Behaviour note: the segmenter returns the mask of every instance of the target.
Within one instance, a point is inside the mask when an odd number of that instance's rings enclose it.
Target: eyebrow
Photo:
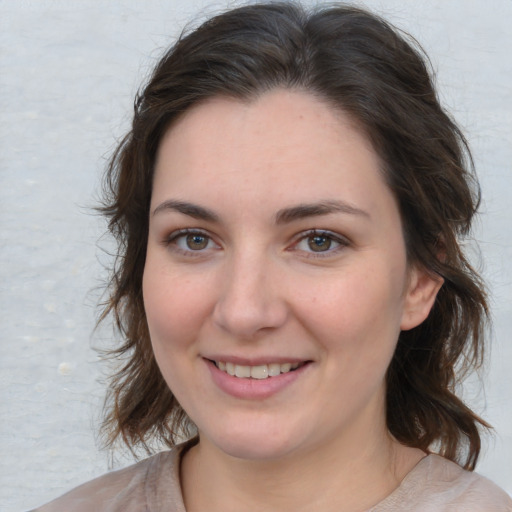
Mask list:
[[[166,200],[155,208],[152,214],[153,216],[164,211],[170,210],[201,220],[213,222],[217,222],[219,219],[218,215],[206,208],[187,202],[176,200]]]
[[[276,224],[283,224],[310,217],[326,215],[334,213],[340,213],[361,216],[368,218],[370,218],[369,213],[345,202],[334,200],[329,200],[308,204],[302,204],[292,207],[283,209],[277,212],[276,217],[275,215]]]
[[[310,217],[320,216],[335,213],[339,213],[362,216],[370,218],[369,213],[345,202],[334,200],[327,200],[309,204],[300,204],[296,206],[283,209],[278,211],[275,216],[275,220],[276,224],[284,224]],[[155,208],[152,214],[153,216],[164,211],[173,211],[201,220],[215,222],[219,222],[219,216],[211,210],[195,204],[183,201],[169,199],[163,202]]]

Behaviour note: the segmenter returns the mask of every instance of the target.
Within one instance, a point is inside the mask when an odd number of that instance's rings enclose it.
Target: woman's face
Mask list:
[[[418,325],[427,315],[438,287],[422,272],[408,268],[398,207],[379,170],[379,159],[366,139],[348,119],[308,93],[276,90],[248,103],[217,97],[192,109],[171,128],[161,142],[156,165],[149,223],[149,236],[143,284],[144,301],[154,354],[166,382],[199,430],[201,439],[236,457],[261,459],[280,457],[316,448],[327,441],[368,439],[369,433],[385,430],[385,376],[400,330]]]

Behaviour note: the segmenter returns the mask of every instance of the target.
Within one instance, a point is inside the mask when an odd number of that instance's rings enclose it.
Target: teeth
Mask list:
[[[235,374],[235,365],[231,363],[227,362],[229,363],[226,363],[226,371],[229,375],[234,376]]]
[[[279,375],[281,372],[281,368],[280,370],[281,365],[277,363],[273,363],[268,365],[268,375],[271,377]]]
[[[247,366],[235,365],[235,376],[241,378],[249,378],[251,375],[251,367]]]
[[[268,366],[266,365],[259,365],[261,366],[256,366],[250,367],[250,376],[255,379],[266,379],[269,375]]]
[[[220,370],[225,372],[232,376],[235,376],[239,378],[251,378],[260,380],[280,375],[282,373],[287,373],[299,367],[301,363],[282,363],[284,364],[274,363],[254,366],[236,365],[229,362],[215,361],[215,364]]]

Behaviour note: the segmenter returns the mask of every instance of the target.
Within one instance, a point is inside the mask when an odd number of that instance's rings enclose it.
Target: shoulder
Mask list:
[[[90,481],[70,491],[59,498],[30,512],[122,512],[159,511],[158,503],[175,503],[176,507],[172,511],[181,512],[182,500],[179,482],[179,458],[183,447],[180,445],[169,451],[162,452],[121,470],[111,472]]]
[[[512,512],[512,499],[501,489],[488,479],[474,472],[466,471],[458,465],[440,456],[432,454],[424,458],[405,478],[399,488],[378,506],[374,508],[374,512],[400,511],[431,512]]]
[[[450,510],[465,510],[493,512],[512,512],[512,500],[508,494],[491,481],[475,472],[466,471],[455,463],[437,455],[432,455],[427,458],[428,466],[425,472],[430,473],[429,479],[433,491],[438,490],[438,494],[447,498],[447,502],[454,505]]]

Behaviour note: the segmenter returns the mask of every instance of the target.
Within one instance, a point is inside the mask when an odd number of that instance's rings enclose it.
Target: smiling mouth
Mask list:
[[[278,376],[282,374],[291,372],[306,364],[306,362],[296,363],[282,363],[284,364],[275,363],[252,366],[240,365],[229,362],[216,361],[212,361],[219,370],[232,376],[239,378],[249,378],[261,380]]]

